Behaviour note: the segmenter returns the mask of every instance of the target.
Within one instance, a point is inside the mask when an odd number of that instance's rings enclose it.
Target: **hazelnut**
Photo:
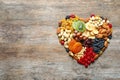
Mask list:
[[[83,36],[79,36],[79,39],[82,40],[83,38]]]
[[[78,41],[79,41],[78,37],[75,37],[75,40]]]
[[[79,33],[77,33],[78,38],[81,34],[80,31]]]
[[[85,36],[84,35],[83,40],[86,40],[88,38]]]

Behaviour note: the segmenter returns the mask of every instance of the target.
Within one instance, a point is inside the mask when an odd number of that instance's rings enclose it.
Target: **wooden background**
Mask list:
[[[0,80],[120,80],[120,25],[120,0],[0,0]],[[83,18],[88,17],[92,13],[98,14],[106,17],[110,20],[113,25],[113,39],[112,39],[108,49],[105,52],[94,64],[90,65],[87,69],[80,65],[76,63],[76,61],[70,58],[63,48],[58,42],[58,40],[56,34],[56,30],[58,21],[63,18],[68,14],[72,14],[71,13],[77,14],[78,16],[85,17]]]

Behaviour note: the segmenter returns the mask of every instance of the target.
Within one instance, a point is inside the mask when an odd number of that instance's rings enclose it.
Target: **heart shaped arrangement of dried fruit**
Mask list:
[[[92,14],[89,18],[81,18],[77,16],[72,14],[67,16],[59,22],[59,25],[57,29],[57,34],[59,41],[64,47],[71,57],[72,57],[80,64],[84,65],[86,67],[92,63],[103,53],[108,46],[109,41],[112,37],[112,25],[107,18],[102,17],[97,15]]]

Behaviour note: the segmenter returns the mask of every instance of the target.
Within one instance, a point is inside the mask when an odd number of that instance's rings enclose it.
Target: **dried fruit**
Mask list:
[[[103,54],[103,53],[108,46],[108,43],[110,43],[110,39],[112,38],[112,25],[107,18],[105,18],[91,14],[91,17],[84,19],[86,18],[80,18],[77,16],[73,14],[66,16],[65,19],[61,20],[58,25],[57,31],[57,35],[60,42],[64,47],[67,53],[69,53],[70,56],[75,59],[78,63],[83,65],[87,68],[90,64],[94,62],[95,60],[96,59]]]

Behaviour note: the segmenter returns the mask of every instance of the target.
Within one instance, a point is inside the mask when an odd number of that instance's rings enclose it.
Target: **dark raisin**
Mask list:
[[[105,17],[101,16],[101,19],[104,20],[104,18]]]
[[[67,48],[65,48],[67,53],[68,52],[71,51]]]
[[[112,35],[109,35],[108,38],[111,39],[112,39]]]
[[[70,16],[68,14],[65,18],[66,20],[70,18]]]

